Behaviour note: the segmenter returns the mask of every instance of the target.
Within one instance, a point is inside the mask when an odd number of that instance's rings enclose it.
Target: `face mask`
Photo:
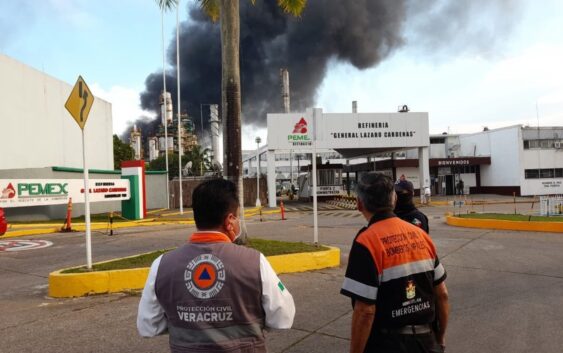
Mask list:
[[[239,229],[238,233],[235,236],[233,240],[233,242],[240,237],[242,233],[242,229],[241,225],[240,218],[237,217],[237,218],[239,225]]]

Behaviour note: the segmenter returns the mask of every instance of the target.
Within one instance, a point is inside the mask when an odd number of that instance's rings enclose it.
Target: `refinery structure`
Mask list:
[[[134,151],[135,160],[143,160],[152,161],[164,155],[166,150],[177,153],[181,150],[184,153],[193,149],[193,147],[198,145],[198,141],[193,120],[185,113],[174,115],[171,95],[168,91],[166,94],[166,112],[164,115],[164,99],[162,93],[160,98],[161,112],[161,122],[157,131],[152,133],[150,136],[146,136],[141,129],[134,125],[130,133],[129,142]],[[180,129],[180,133],[178,135],[178,129]],[[180,118],[180,124],[177,123]]]

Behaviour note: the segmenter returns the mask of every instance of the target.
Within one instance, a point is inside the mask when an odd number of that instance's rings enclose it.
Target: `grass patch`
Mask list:
[[[312,252],[329,250],[329,248],[322,246],[317,247],[313,245],[300,242],[288,242],[271,240],[255,239],[249,239],[248,247],[253,248],[261,252],[266,256],[289,254],[307,252]],[[166,249],[123,259],[120,259],[99,264],[93,264],[93,271],[102,271],[128,269],[149,267],[158,256],[173,249]],[[65,274],[70,273],[83,273],[90,272],[85,266],[81,267],[68,269],[61,272]]]
[[[316,246],[309,244],[301,242],[290,242],[270,240],[258,239],[248,239],[248,246],[257,250],[261,252],[266,256],[270,256],[288,254],[307,252],[313,252],[329,250],[329,248],[322,246]]]
[[[475,213],[471,214],[462,214],[457,216],[461,218],[484,219],[506,220],[511,221],[519,221],[542,222],[563,222],[563,217],[559,216],[553,216],[549,217],[545,216],[536,216],[516,214],[510,214],[488,213]]]

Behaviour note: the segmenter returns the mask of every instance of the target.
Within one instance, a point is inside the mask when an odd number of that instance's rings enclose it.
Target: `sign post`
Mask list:
[[[317,151],[316,147],[317,141],[317,127],[318,117],[322,114],[322,110],[318,108],[313,108],[313,131],[312,152],[313,156],[312,161],[312,169],[313,191],[313,208],[314,230],[314,244],[318,246],[318,214],[317,191]]]
[[[83,78],[80,75],[65,105],[65,107],[82,130],[83,165],[84,177],[85,218],[86,228],[86,247],[87,267],[90,271],[92,268],[91,230],[89,196],[89,177],[86,160],[85,140],[84,135],[84,129],[89,113],[94,101],[94,97]]]

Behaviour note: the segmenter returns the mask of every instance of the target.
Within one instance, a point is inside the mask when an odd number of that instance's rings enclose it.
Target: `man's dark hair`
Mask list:
[[[239,205],[237,189],[234,183],[230,181],[222,179],[213,179],[202,183],[195,188],[192,195],[192,204],[195,222],[198,229],[211,229],[221,226],[225,217],[230,213],[236,214],[236,211]]]
[[[369,212],[373,213],[377,211],[388,210],[392,210],[393,206],[392,201],[392,196],[394,192],[394,184],[391,178],[381,173],[370,172],[362,175],[356,187],[357,196],[362,202],[365,207]]]

